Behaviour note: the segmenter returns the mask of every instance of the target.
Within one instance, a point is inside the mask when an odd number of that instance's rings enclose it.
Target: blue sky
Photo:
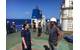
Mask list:
[[[60,10],[61,2],[63,1],[59,0],[6,0],[6,18],[11,19],[15,18],[16,19],[27,19],[25,18],[30,19],[32,15],[32,10],[38,5],[40,10],[42,10],[43,15],[45,15],[47,19],[52,18],[50,17],[54,16],[59,19],[60,15]]]

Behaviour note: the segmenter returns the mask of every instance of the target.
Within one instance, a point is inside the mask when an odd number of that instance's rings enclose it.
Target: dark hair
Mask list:
[[[25,26],[29,23],[24,23],[23,26],[24,30],[25,28]]]
[[[24,31],[25,30],[25,26],[29,23],[27,23],[23,24]],[[29,29],[26,30],[29,31]]]
[[[23,28],[25,28],[26,24],[23,24]]]

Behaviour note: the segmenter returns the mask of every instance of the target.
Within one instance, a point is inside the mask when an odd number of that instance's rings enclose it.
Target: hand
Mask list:
[[[23,46],[26,48],[24,49],[27,49],[27,45]]]
[[[33,43],[31,40],[31,45]]]
[[[33,45],[33,42],[31,40],[31,45]]]

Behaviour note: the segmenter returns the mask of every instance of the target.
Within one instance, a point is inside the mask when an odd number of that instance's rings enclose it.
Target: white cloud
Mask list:
[[[25,14],[28,15],[31,13],[27,11],[26,10]]]

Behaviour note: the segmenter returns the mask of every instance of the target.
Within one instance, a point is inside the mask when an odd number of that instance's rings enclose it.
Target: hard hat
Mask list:
[[[21,29],[24,30],[24,28]]]
[[[49,20],[52,21],[57,22],[56,18],[53,17]]]
[[[50,20],[47,20],[48,23]]]
[[[40,19],[39,22],[41,22]]]
[[[11,22],[14,24],[16,22]]]
[[[6,22],[9,23],[9,21]]]

